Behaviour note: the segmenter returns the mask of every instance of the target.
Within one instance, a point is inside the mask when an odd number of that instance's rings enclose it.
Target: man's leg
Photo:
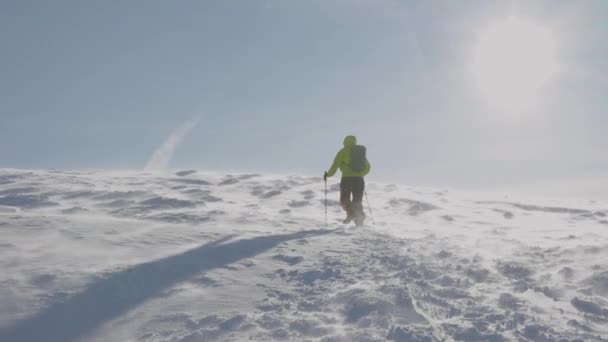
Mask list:
[[[365,215],[363,210],[363,206],[362,202],[363,198],[365,185],[363,177],[358,177],[354,179],[353,186],[352,214],[355,219],[357,224],[362,224],[365,219]]]
[[[340,185],[340,203],[342,207],[346,212],[347,216],[345,223],[349,223],[352,218],[352,207],[351,194],[353,191],[352,184],[352,180],[349,178],[342,178]]]

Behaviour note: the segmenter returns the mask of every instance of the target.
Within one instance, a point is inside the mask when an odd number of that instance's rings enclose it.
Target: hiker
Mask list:
[[[362,203],[365,183],[363,177],[369,173],[371,167],[366,157],[366,148],[361,145],[357,145],[357,141],[355,136],[350,135],[345,138],[343,143],[344,147],[338,152],[330,169],[324,173],[324,179],[326,182],[328,177],[332,177],[336,172],[338,168],[341,170],[342,176],[340,187],[340,203],[342,207],[346,212],[347,216],[343,223],[346,224],[354,220],[357,225],[362,225],[365,219]]]

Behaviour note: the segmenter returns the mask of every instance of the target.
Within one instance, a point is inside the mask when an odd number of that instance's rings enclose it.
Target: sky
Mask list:
[[[0,167],[82,169],[142,169],[167,148],[167,141],[175,142],[164,159],[168,168],[319,174],[328,169],[345,136],[352,133],[367,147],[373,178],[415,184],[462,187],[489,187],[552,181],[604,178],[608,165],[608,95],[608,1],[474,1],[320,0],[298,1],[273,0],[131,1],[54,1],[0,0]]]

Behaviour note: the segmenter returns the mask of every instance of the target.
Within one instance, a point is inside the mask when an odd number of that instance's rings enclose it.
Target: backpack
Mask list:
[[[353,171],[360,172],[364,170],[366,166],[367,159],[366,158],[366,147],[362,145],[356,145],[351,147],[351,158],[349,166]]]

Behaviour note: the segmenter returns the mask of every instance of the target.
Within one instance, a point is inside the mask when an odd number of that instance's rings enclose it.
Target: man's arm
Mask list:
[[[343,150],[340,150],[337,154],[331,167],[327,173],[327,177],[332,177],[336,172],[341,163],[342,159]]]

